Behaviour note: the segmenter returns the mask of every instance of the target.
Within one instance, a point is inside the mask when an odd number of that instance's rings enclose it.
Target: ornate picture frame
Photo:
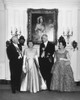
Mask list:
[[[57,21],[58,17],[58,9],[29,9],[27,10],[28,16],[28,28],[27,26],[28,30],[28,41],[31,40],[36,44],[40,44],[41,42],[41,37],[43,34],[47,34],[48,35],[48,39],[49,41],[54,42],[56,43],[57,41],[57,35],[58,23],[58,19]]]

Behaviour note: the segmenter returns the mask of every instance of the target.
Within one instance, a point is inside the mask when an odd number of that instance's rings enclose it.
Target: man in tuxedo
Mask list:
[[[20,90],[20,83],[22,68],[22,55],[20,50],[18,46],[18,37],[17,36],[13,36],[11,40],[12,42],[11,43],[7,48],[7,53],[9,60],[10,69],[11,79],[11,83],[12,93],[17,93],[15,92]]]
[[[48,90],[50,90],[50,86],[51,76],[51,70],[53,63],[54,65],[54,60],[53,55],[55,50],[55,46],[52,42],[48,41],[48,36],[45,34],[43,34],[41,40],[42,38],[42,43],[40,45],[40,54],[39,58],[40,70],[43,77],[46,82]]]

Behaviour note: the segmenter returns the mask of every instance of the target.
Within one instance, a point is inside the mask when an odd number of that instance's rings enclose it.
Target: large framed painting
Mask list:
[[[32,40],[35,44],[40,44],[41,42],[41,37],[43,34],[47,34],[48,36],[48,40],[52,42],[56,42],[55,43],[57,42],[57,35],[58,23],[58,19],[57,21],[58,17],[58,9],[29,9],[27,10],[28,16],[28,40]]]

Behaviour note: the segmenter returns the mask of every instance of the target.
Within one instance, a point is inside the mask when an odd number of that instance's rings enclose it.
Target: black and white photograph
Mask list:
[[[80,0],[0,0],[0,100],[80,100]]]

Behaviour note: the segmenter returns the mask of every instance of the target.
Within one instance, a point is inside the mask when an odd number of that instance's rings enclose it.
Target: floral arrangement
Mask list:
[[[78,51],[78,44],[75,40],[72,42],[72,46],[74,50],[77,49]]]

